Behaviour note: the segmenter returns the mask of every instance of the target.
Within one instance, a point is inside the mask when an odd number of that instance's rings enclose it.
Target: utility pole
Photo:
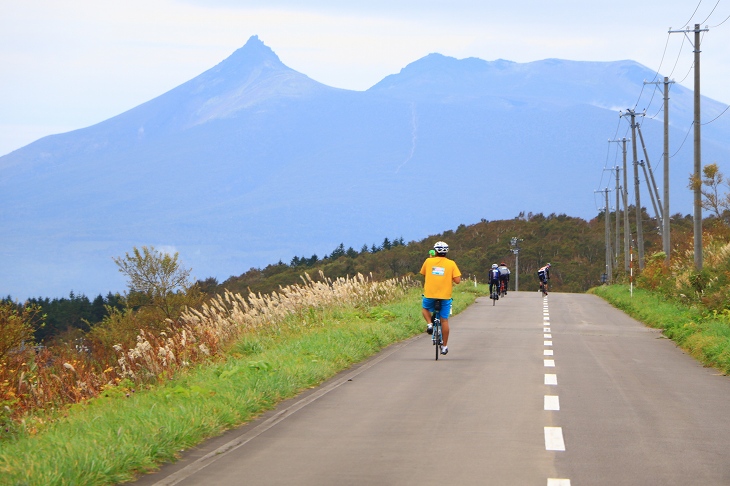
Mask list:
[[[632,147],[634,171],[634,181],[636,213],[637,242],[639,257],[639,268],[640,270],[644,268],[644,247],[642,221],[642,211],[640,199],[640,182],[638,170],[639,163],[637,158],[636,135],[636,124],[635,120],[636,114],[634,110],[628,109],[628,114],[631,118],[632,142]]]
[[[609,189],[607,188],[601,191],[595,191],[605,193],[605,246],[606,256],[605,275],[606,277],[604,283],[609,283],[613,278],[612,261],[613,259],[611,246],[609,208]]]
[[[697,271],[701,270],[703,265],[702,230],[701,184],[699,182],[701,179],[701,127],[700,106],[701,102],[700,87],[700,33],[709,31],[709,28],[701,29],[699,24],[695,24],[694,29],[687,29],[676,31],[669,30],[669,33],[675,33],[680,32],[685,34],[686,37],[689,32],[694,32],[694,119],[694,172],[693,176],[695,181],[694,188],[694,259],[695,267]]]
[[[619,218],[618,214],[619,208],[619,197],[618,193],[619,189],[619,166],[609,169],[603,169],[606,171],[616,172],[616,204],[615,209],[616,231],[615,237],[616,239],[616,243],[611,250],[612,267],[617,265],[619,240]],[[607,208],[606,212],[607,224],[610,225],[611,223],[610,212],[610,208]],[[614,255],[614,248],[617,251]]]
[[[511,250],[515,256],[515,291],[516,293],[519,289],[519,242],[524,240],[516,237],[512,237],[510,245],[511,245]]]
[[[664,104],[663,108],[664,114],[664,154],[663,152],[664,166],[663,185],[664,201],[662,223],[663,250],[666,256],[665,259],[666,263],[669,263],[671,250],[670,241],[670,220],[669,197],[669,107],[668,103],[669,99],[668,93],[669,89],[669,84],[673,84],[675,81],[669,81],[669,77],[664,77],[663,82],[655,81],[657,82],[645,82],[645,84],[652,84],[657,85],[660,83],[664,84]]]
[[[615,214],[615,222],[616,226],[615,233],[614,258],[613,262],[616,267],[618,267],[619,244],[620,232],[619,205],[619,193],[620,189],[619,180],[619,166],[615,167],[616,176],[616,180],[615,193],[616,197]]]
[[[627,139],[623,137],[622,142],[623,164],[623,189],[622,193],[624,212],[623,211],[624,227],[624,256],[625,270],[628,274],[630,265],[630,237],[631,233],[630,226],[628,208],[628,192],[627,159],[627,151],[626,147]]]
[[[663,240],[663,249],[666,255],[665,260],[669,265],[671,251],[670,238],[670,215],[669,192],[669,103],[668,93],[670,80],[664,76],[664,167],[663,181],[664,199],[664,203]]]
[[[627,164],[627,151],[626,144],[630,139],[623,138],[618,140],[609,140],[609,143],[614,142],[622,142],[623,168],[623,189],[621,190],[621,194],[623,205],[624,249],[624,270],[628,275],[630,264],[630,237],[631,233],[629,220],[628,205],[628,187]],[[616,251],[618,255],[618,243],[617,245]]]

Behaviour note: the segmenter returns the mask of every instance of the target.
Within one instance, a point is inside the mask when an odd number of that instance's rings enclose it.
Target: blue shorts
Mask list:
[[[441,307],[440,314],[442,318],[448,319],[451,314],[452,300],[454,299],[437,299],[422,297],[422,308],[426,309],[430,312],[434,312],[436,301],[441,300]]]

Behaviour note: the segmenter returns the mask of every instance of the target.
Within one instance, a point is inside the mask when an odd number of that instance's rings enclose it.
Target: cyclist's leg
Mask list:
[[[449,332],[449,319],[451,312],[451,308],[452,300],[442,300],[442,306],[441,310],[442,314],[441,317],[443,340],[443,344],[445,348],[448,342]]]
[[[431,299],[424,297],[422,299],[422,315],[426,321],[427,325],[426,333],[431,334],[430,329],[432,324],[431,320],[432,318],[431,314],[434,310],[435,305],[434,303],[434,299]]]
[[[426,298],[425,295],[422,299],[422,314],[427,323],[427,324],[431,324],[431,313],[434,311],[435,305],[434,299]]]

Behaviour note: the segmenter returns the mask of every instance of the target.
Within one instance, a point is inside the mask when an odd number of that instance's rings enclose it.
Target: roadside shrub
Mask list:
[[[271,295],[251,294],[247,297],[228,292],[195,309],[189,306],[176,318],[159,321],[159,311],[151,306],[136,311],[109,309],[109,315],[85,335],[75,336],[70,334],[47,347],[34,348],[26,341],[33,332],[28,323],[33,315],[31,307],[19,310],[13,305],[4,305],[0,310],[0,336],[4,339],[0,363],[0,406],[4,406],[0,421],[20,417],[30,411],[57,408],[69,403],[77,403],[110,391],[121,384],[154,384],[166,379],[191,365],[217,359],[241,334],[262,329],[279,331],[284,323],[286,329],[306,326],[308,322],[325,323],[320,319],[311,319],[325,309],[346,306],[371,307],[401,296],[414,284],[408,277],[379,282],[360,275],[332,280],[320,273],[320,280],[316,281],[306,274],[302,278],[304,284],[282,287]]]
[[[663,291],[667,283],[670,272],[670,268],[665,262],[666,256],[666,252],[658,252],[651,255],[648,259],[643,270],[637,279],[637,283],[643,288],[654,290],[661,288]]]

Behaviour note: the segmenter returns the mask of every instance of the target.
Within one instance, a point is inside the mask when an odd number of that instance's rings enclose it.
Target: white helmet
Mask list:
[[[495,262],[493,265],[492,263],[492,268],[498,268],[498,266]]]
[[[438,255],[439,254],[444,255],[448,253],[449,249],[448,245],[444,242],[442,241],[438,241],[438,242],[434,244],[434,249]]]

